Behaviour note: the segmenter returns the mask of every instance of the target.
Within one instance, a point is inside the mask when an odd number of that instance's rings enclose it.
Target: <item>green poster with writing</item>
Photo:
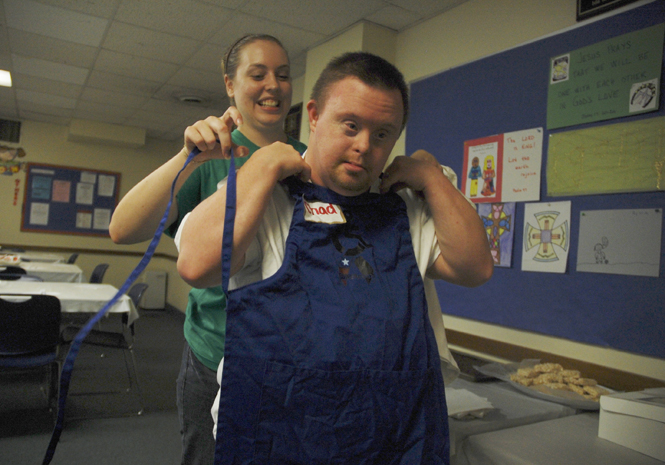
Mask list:
[[[613,38],[555,57],[551,59],[547,112],[547,128],[552,129],[628,116],[657,110],[660,97],[660,80],[663,55],[663,43],[665,35],[665,23]]]

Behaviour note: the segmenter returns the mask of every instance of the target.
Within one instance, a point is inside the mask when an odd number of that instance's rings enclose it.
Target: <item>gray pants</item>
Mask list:
[[[219,387],[216,378],[216,372],[203,365],[192,352],[186,341],[185,344],[180,371],[177,382],[177,401],[182,441],[182,465],[214,465],[215,439],[213,435],[213,420],[211,414],[211,408]]]

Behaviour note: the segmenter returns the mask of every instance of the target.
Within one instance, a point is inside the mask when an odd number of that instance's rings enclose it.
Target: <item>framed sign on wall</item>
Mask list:
[[[615,9],[627,4],[634,2],[638,0],[577,0],[577,21],[581,21],[589,18]]]

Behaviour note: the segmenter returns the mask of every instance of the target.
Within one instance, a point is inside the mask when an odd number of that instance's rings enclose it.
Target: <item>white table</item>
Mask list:
[[[451,448],[451,465],[469,465],[463,452],[469,438],[482,433],[492,432],[569,416],[577,414],[577,410],[567,406],[528,396],[511,387],[509,383],[502,381],[472,382],[462,379],[457,379],[448,387],[456,389],[465,389],[480,397],[487,398],[495,409],[485,414],[483,418],[465,419],[458,420],[454,418],[449,418],[449,425]]]
[[[46,294],[58,297],[61,303],[62,312],[81,313],[96,313],[118,292],[117,288],[107,284],[73,283],[40,282],[18,281],[0,281],[0,294]],[[109,309],[109,313],[128,313],[128,324],[132,324],[138,317],[138,312],[131,299],[125,294]]]
[[[664,465],[661,461],[606,440],[597,437],[599,417],[598,412],[574,415],[567,417],[509,429],[471,436],[460,453],[463,453],[470,464],[486,465],[624,465]]]
[[[20,257],[22,261],[35,262],[59,263],[63,263],[67,260],[64,256],[57,254],[47,253],[41,252],[7,252]]]
[[[29,275],[37,276],[48,282],[60,282],[81,283],[83,280],[83,273],[81,268],[74,264],[39,262],[22,262],[19,266],[27,271]]]

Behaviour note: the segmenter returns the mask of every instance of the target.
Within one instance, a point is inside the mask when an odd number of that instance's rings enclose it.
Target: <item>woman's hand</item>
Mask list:
[[[249,150],[245,147],[235,145],[230,137],[234,127],[242,124],[242,117],[237,109],[231,105],[221,117],[210,116],[204,120],[198,121],[192,125],[187,127],[184,134],[186,154],[189,154],[195,147],[199,149],[201,153],[196,157],[197,162],[201,162],[216,158],[230,158],[232,149],[236,157],[243,157],[249,155]]]

